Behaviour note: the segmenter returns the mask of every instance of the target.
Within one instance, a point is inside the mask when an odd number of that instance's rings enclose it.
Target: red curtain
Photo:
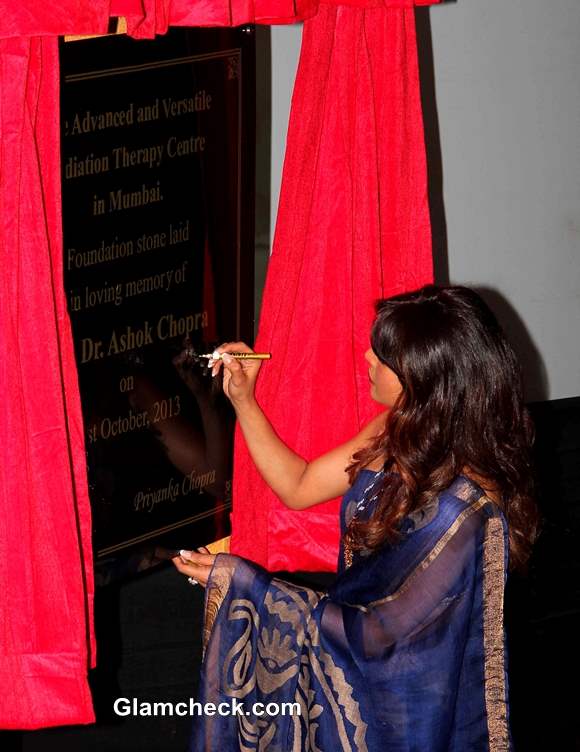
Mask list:
[[[377,412],[378,406],[371,401],[364,352],[368,347],[374,300],[433,281],[425,156],[413,9],[376,7],[370,9],[321,5],[317,15],[304,23],[303,43],[294,93],[274,245],[263,298],[257,350],[272,352],[273,359],[261,369],[256,395],[280,437],[304,457],[310,460],[351,437]],[[335,570],[338,550],[338,500],[301,512],[289,511],[264,484],[250,459],[240,432],[236,438],[231,550],[272,570]]]
[[[349,436],[372,414],[363,359],[375,297],[420,285],[431,278],[429,225],[412,6],[439,0],[361,0],[319,5],[317,0],[56,0],[50,3],[4,0],[0,6],[0,439],[0,728],[24,728],[91,722],[94,717],[85,673],[95,659],[92,619],[93,582],[83,429],[70,328],[62,280],[57,35],[105,33],[110,16],[126,15],[130,34],[148,39],[174,25],[234,25],[251,22],[286,23],[308,18],[294,98],[275,246],[265,292],[258,347],[272,351],[275,359],[264,368],[258,387],[259,397],[282,437],[309,458]],[[233,550],[274,569],[333,569],[338,536],[336,502],[310,513],[289,513],[264,487],[238,439],[236,454]]]
[[[0,725],[4,728],[34,728],[47,725],[92,722],[93,715],[86,671],[94,655],[92,633],[92,560],[83,432],[73,349],[63,287],[60,188],[57,38],[19,38],[0,40],[0,386],[0,565],[2,592],[0,602]]]

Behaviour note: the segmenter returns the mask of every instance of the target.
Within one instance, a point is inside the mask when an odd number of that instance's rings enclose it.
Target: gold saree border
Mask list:
[[[207,585],[204,616],[204,623],[202,635],[202,659],[205,653],[216,617],[219,611],[229,589],[235,566],[228,554],[221,554],[214,563],[213,569],[210,573],[210,580]]]
[[[417,566],[395,592],[380,599],[370,602],[367,606],[363,607],[359,606],[363,611],[395,600],[407,592],[414,582],[435,560],[445,548],[464,522],[488,503],[494,503],[487,497],[483,495],[460,513],[448,529],[441,537],[429,553]]]
[[[504,614],[505,554],[505,543],[502,519],[497,516],[487,519],[483,547],[484,562],[483,567],[483,630],[484,652],[484,689],[490,752],[509,752],[510,748],[507,714],[507,703],[505,675],[504,634],[503,618]]]

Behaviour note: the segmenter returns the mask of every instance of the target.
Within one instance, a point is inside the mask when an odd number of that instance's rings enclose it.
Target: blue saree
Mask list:
[[[506,752],[512,749],[508,724],[506,662],[503,622],[503,598],[507,560],[507,528],[501,511],[474,482],[461,475],[420,514],[406,518],[400,542],[368,555],[341,550],[338,577],[326,594],[277,579],[262,568],[236,556],[219,554],[206,588],[204,650],[199,702],[238,704],[236,715],[204,715],[195,719],[191,751],[335,752],[339,750],[397,752]],[[363,470],[343,500],[340,514],[343,531],[356,510],[358,519],[373,513],[373,489],[381,474]],[[293,714],[278,712],[271,703],[295,703]]]

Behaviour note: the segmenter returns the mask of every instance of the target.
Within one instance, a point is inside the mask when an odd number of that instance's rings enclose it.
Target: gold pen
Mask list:
[[[214,351],[213,353],[203,354],[198,357],[201,357],[216,361],[222,359],[223,353],[240,360],[264,360],[271,359],[271,353],[240,352],[218,353]]]

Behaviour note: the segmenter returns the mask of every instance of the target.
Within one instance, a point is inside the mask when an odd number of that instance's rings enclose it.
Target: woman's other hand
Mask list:
[[[235,407],[245,402],[251,402],[254,397],[255,384],[262,362],[258,360],[239,360],[227,354],[231,352],[250,353],[254,352],[248,345],[242,342],[230,342],[222,344],[215,352],[223,353],[222,358],[213,362],[212,376],[217,375],[223,363],[223,391]]]
[[[216,557],[216,555],[211,554],[208,549],[204,547],[200,547],[197,552],[185,550],[181,550],[179,556],[172,559],[172,561],[177,570],[189,578],[193,578],[200,585],[205,588]]]

